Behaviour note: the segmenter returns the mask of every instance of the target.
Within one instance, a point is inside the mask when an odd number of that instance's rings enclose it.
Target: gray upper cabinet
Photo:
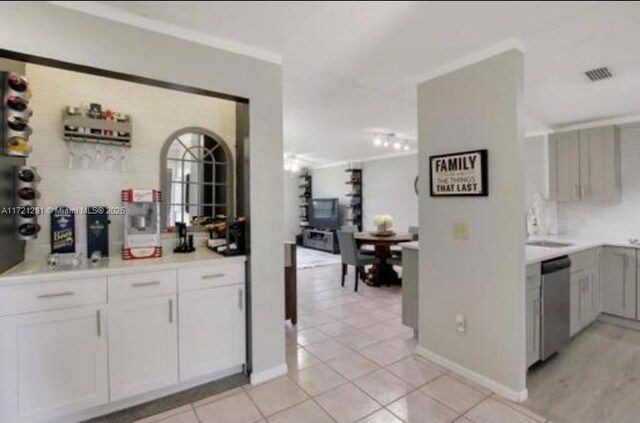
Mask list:
[[[621,200],[620,141],[619,128],[612,126],[606,126],[582,130],[557,133],[549,135],[549,166],[550,200],[555,201],[574,202],[581,201],[604,202],[615,202]]]

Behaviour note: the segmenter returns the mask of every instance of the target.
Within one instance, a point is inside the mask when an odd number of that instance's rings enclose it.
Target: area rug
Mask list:
[[[340,264],[341,262],[341,256],[338,254],[334,254],[317,250],[297,246],[297,268],[300,269],[331,265]]]

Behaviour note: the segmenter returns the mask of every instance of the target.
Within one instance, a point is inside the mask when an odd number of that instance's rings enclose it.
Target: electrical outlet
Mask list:
[[[461,333],[466,333],[467,331],[467,325],[466,316],[463,314],[459,313],[455,315],[455,318],[456,330]]]
[[[469,234],[468,223],[464,222],[455,222],[453,225],[453,238],[457,240],[468,240],[469,238]]]

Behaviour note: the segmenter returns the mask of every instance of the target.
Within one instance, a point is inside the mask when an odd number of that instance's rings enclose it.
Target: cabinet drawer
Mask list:
[[[179,291],[186,291],[211,287],[231,285],[244,283],[245,279],[244,270],[244,263],[232,263],[224,264],[209,264],[201,266],[186,268],[178,270]]]
[[[77,306],[105,303],[107,298],[106,277],[96,277],[52,282],[32,283],[0,288],[0,316],[58,309]]]
[[[571,263],[571,273],[575,272],[584,270],[584,269],[596,267],[598,262],[598,249],[596,248],[591,249],[572,254],[570,255]]]
[[[134,299],[145,298],[175,294],[177,291],[177,276],[175,270],[163,270],[159,271],[154,271],[142,272],[112,276],[108,276],[108,294],[109,302],[115,302]]]

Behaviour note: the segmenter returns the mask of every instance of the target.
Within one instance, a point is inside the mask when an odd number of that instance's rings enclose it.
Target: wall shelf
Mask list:
[[[349,215],[345,221],[351,222],[352,225],[357,227],[359,231],[363,231],[362,216],[362,169],[357,169],[349,167],[345,171],[348,175],[348,180],[344,183],[351,187],[349,192],[344,196],[351,198],[347,207]]]

